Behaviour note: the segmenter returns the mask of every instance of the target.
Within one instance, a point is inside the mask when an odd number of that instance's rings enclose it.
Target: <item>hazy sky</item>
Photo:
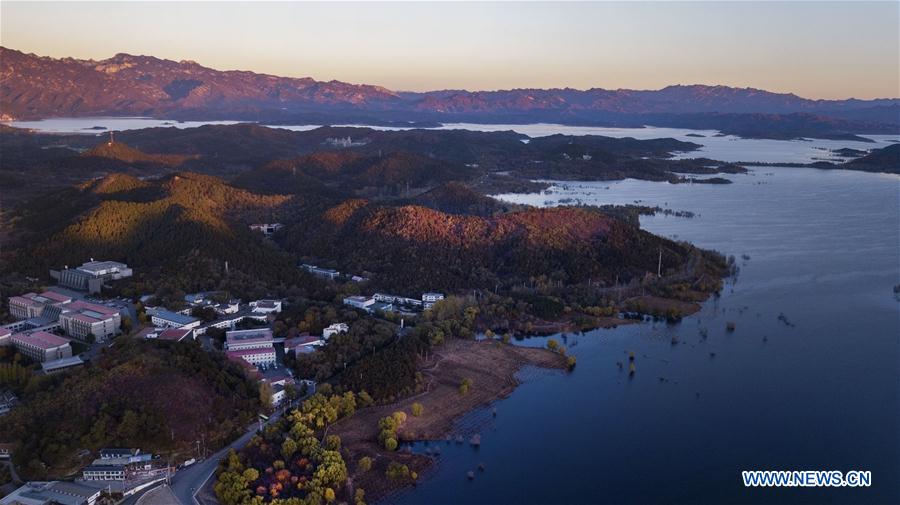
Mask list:
[[[756,87],[814,98],[900,97],[900,2],[707,2],[489,3],[263,3],[211,2],[23,3],[0,1],[0,42],[3,46],[47,56],[104,59],[118,52],[152,55],[176,60],[189,59],[217,69],[242,69],[275,74],[381,85],[398,91],[452,88],[493,89],[520,87],[630,88],[643,89],[694,83]]]

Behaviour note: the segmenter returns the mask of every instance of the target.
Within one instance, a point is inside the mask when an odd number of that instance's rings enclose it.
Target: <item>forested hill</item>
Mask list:
[[[592,281],[613,283],[617,276],[623,283],[656,270],[660,250],[663,256],[663,268],[676,270],[685,267],[690,257],[690,247],[652,235],[624,222],[588,208],[529,209],[485,217],[473,215],[453,215],[418,206],[384,206],[360,200],[348,200],[315,219],[307,219],[292,226],[281,236],[280,242],[287,249],[301,256],[333,258],[343,269],[371,274],[376,285],[408,293],[437,289],[456,290],[509,286],[542,277],[568,284]]]
[[[251,234],[246,223],[285,220],[306,204],[300,196],[262,195],[235,188],[214,177],[182,172],[146,182],[120,173],[74,187],[22,207],[13,219],[23,245],[7,263],[7,268],[41,278],[46,277],[48,268],[79,264],[91,256],[126,261],[138,274],[135,280],[149,279],[158,285],[174,285],[181,289],[203,289],[217,286],[232,287],[236,292],[261,291],[290,281],[295,269],[289,256]]]
[[[0,441],[18,443],[14,456],[18,470],[26,480],[39,480],[66,475],[91,461],[78,459],[80,451],[90,450],[91,458],[102,447],[138,447],[149,453],[192,454],[201,435],[210,448],[220,447],[244,431],[244,427],[254,419],[260,407],[257,386],[245,376],[243,370],[220,354],[209,353],[198,346],[189,344],[157,345],[153,342],[120,339],[115,346],[98,356],[90,365],[71,373],[33,378],[30,387],[41,391],[0,419]]]
[[[639,230],[636,226],[587,208],[527,209],[510,212],[499,205],[491,205],[462,188],[449,189],[471,203],[454,214],[407,203],[334,198],[311,191],[289,194],[263,194],[231,186],[218,178],[181,171],[152,181],[119,174],[83,184],[21,209],[16,217],[18,227],[31,233],[8,264],[13,270],[44,278],[48,268],[76,264],[91,256],[125,261],[136,269],[135,288],[153,291],[163,287],[175,290],[227,289],[234,293],[264,293],[298,281],[297,260],[324,262],[346,271],[371,274],[376,286],[410,292],[428,289],[461,290],[524,282],[541,275],[566,284],[589,280],[613,282],[617,275],[624,282],[656,270],[659,251],[663,251],[663,269],[681,269],[689,259],[689,248]],[[249,222],[280,222],[288,225],[270,242],[248,231]],[[431,200],[435,207],[447,206],[452,199],[439,195]]]

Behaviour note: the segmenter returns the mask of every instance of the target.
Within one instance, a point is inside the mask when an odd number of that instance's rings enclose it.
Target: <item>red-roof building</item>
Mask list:
[[[51,291],[45,291],[39,294],[32,292],[9,298],[10,313],[17,319],[28,319],[40,317],[47,306],[56,305],[65,305],[72,301],[71,297]]]
[[[66,334],[84,341],[88,335],[93,335],[96,342],[103,342],[117,334],[121,324],[121,316],[118,310],[101,305],[78,300],[67,304],[59,317],[59,322]]]
[[[68,339],[49,333],[41,331],[19,333],[11,335],[11,342],[21,353],[39,362],[52,361],[72,356],[72,350]]]

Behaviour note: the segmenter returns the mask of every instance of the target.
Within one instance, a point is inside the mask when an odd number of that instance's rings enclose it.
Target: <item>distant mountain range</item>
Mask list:
[[[543,121],[580,125],[633,126],[647,125],[714,129],[745,136],[780,138],[804,136],[843,138],[862,133],[895,133],[900,131],[900,98],[868,100],[813,100],[755,89],[699,85],[675,85],[658,90],[552,89],[519,89],[496,91],[445,90],[426,92],[396,92],[378,86],[267,75],[244,71],[218,71],[191,61],[171,61],[148,56],[120,54],[104,60],[53,59],[0,47],[0,113],[4,119],[114,115],[135,115],[177,119],[222,119],[255,120],[276,123],[325,123],[356,122],[369,124],[414,123],[423,126],[453,121],[527,123]]]

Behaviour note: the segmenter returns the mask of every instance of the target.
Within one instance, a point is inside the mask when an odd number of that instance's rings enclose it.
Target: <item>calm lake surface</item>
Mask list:
[[[676,185],[631,180],[599,183],[560,183],[544,194],[500,196],[507,201],[551,206],[567,198],[589,204],[643,203],[698,213],[694,219],[659,216],[642,218],[644,229],[737,256],[741,269],[736,281],[728,284],[721,297],[705,303],[702,311],[678,324],[648,323],[555,338],[566,343],[579,362],[573,374],[525,371],[525,383],[507,399],[495,403],[496,419],[485,409],[460,420],[460,430],[481,433],[482,447],[442,443],[416,444],[415,451],[440,446],[439,466],[417,488],[386,500],[398,504],[752,503],[900,503],[900,323],[892,286],[900,282],[900,176],[790,168],[765,168],[732,177],[732,185]],[[872,489],[744,489],[739,472],[745,469],[799,469],[872,470]],[[627,363],[627,351],[636,352],[636,375],[631,379],[616,363]],[[545,337],[525,340],[522,345],[545,345]],[[734,333],[725,331],[728,320],[737,323]],[[478,475],[470,483],[464,474],[471,469]]]

